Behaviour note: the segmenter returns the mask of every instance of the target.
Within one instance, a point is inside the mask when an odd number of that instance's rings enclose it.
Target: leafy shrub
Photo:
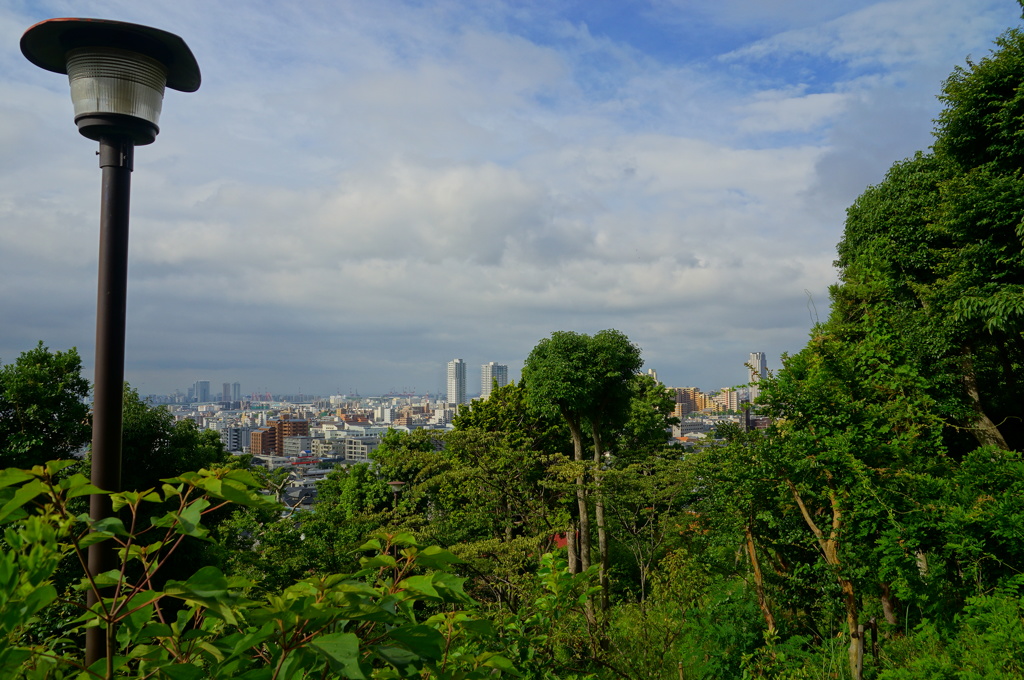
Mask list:
[[[438,547],[421,548],[409,535],[380,536],[365,543],[358,573],[306,578],[259,600],[248,599],[245,579],[226,576],[214,567],[203,567],[184,580],[170,581],[159,591],[153,588],[153,577],[186,537],[208,539],[202,517],[230,503],[259,508],[277,505],[256,493],[259,484],[248,471],[223,469],[196,472],[165,480],[162,488],[112,494],[94,488],[80,473],[61,479],[59,473],[72,463],[62,460],[27,470],[0,471],[0,521],[9,550],[0,555],[0,677],[29,679],[146,677],[186,680],[225,678],[280,680],[311,677],[396,678],[415,674],[425,678],[481,678],[516,673],[507,658],[487,649],[497,637],[491,623],[472,614],[473,603],[449,568],[459,559]],[[73,621],[72,635],[92,627],[105,631],[107,654],[87,668],[80,647],[67,637],[31,642],[25,636],[43,609],[61,602],[50,580],[64,555],[76,555],[84,566],[87,546],[105,542],[115,544],[121,564],[111,571],[83,576],[77,588],[92,592],[98,601]],[[108,494],[118,516],[96,521],[68,512],[72,498],[93,494]],[[161,507],[150,527],[139,529],[134,522],[145,503]],[[439,613],[424,619],[419,612],[428,603]],[[173,616],[166,604],[177,603]]]

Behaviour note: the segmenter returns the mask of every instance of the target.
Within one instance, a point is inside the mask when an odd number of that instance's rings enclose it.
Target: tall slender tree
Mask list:
[[[592,336],[562,330],[539,342],[527,359],[523,371],[528,400],[537,407],[559,413],[569,427],[573,443],[574,459],[578,465],[576,480],[578,508],[578,564],[569,565],[573,571],[587,570],[591,562],[590,496],[593,495],[598,538],[600,573],[603,594],[602,605],[608,606],[608,545],[603,502],[600,489],[600,468],[603,463],[609,434],[626,421],[629,411],[631,382],[643,364],[638,346],[630,342],[626,335],[616,330],[603,330]],[[586,462],[584,438],[588,429],[593,445],[591,462]],[[588,480],[595,483],[593,493],[588,488]],[[570,526],[569,540],[572,545],[574,532]]]

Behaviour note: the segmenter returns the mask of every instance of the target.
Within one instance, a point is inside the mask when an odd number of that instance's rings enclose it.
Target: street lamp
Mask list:
[[[27,29],[20,41],[21,51],[30,62],[46,70],[68,75],[76,123],[82,135],[99,143],[99,163],[102,173],[91,479],[93,485],[108,491],[120,491],[122,425],[130,186],[135,146],[151,144],[156,138],[165,87],[189,93],[198,89],[201,79],[198,63],[184,41],[171,33],[141,25],[100,19],[58,18],[41,22]],[[116,567],[116,553],[110,541],[89,546],[88,573],[98,574]],[[87,666],[107,655],[107,637],[114,632],[91,628],[87,631],[86,658]],[[108,496],[93,495],[90,499],[90,517],[97,521],[113,514]]]
[[[387,484],[391,487],[393,495],[393,508],[397,508],[398,496],[402,488],[405,484],[405,481],[388,481]]]

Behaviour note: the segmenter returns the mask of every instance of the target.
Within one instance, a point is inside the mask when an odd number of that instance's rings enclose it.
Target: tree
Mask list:
[[[647,598],[654,565],[672,548],[671,541],[678,534],[679,518],[684,498],[688,501],[694,482],[680,456],[652,457],[606,471],[603,487],[609,518],[613,523],[615,542],[623,546],[632,558],[636,568],[640,602],[644,603]]]
[[[173,415],[164,407],[153,407],[141,399],[136,390],[125,384],[122,435],[122,488],[139,489],[159,487],[161,479],[175,476],[185,471],[212,467],[227,462],[230,457],[217,433],[211,430],[200,430],[193,420],[187,419],[175,422]]]
[[[761,392],[766,413],[776,418],[776,428],[742,452],[733,440],[725,453],[747,455],[747,462],[723,468],[739,474],[703,476],[725,486],[717,496],[740,512],[751,551],[765,547],[797,555],[801,545],[815,548],[818,558],[803,565],[803,572],[827,575],[835,585],[846,621],[852,677],[860,678],[862,611],[877,597],[886,620],[896,621],[895,598],[906,600],[908,614],[951,622],[968,595],[1005,584],[1021,558],[1005,530],[1019,520],[1019,504],[993,501],[1014,495],[1017,455],[1005,450],[1024,445],[1024,425],[1020,410],[1024,388],[1018,376],[1024,367],[1024,190],[1024,140],[1019,133],[1024,116],[1024,34],[1012,30],[1000,38],[994,54],[954,71],[943,87],[944,109],[937,121],[933,151],[895,164],[881,183],[866,190],[849,209],[838,261],[841,282],[831,290],[833,305],[829,320],[813,330],[811,340]],[[758,517],[797,518],[804,526],[803,537],[779,544],[786,537]],[[816,584],[819,602],[827,601],[827,582]]]
[[[82,449],[90,437],[89,408],[85,401],[88,394],[88,383],[81,375],[81,361],[76,349],[52,352],[40,342],[34,349],[22,353],[13,364],[0,366],[0,464],[5,466],[28,467],[56,458],[68,458]]]
[[[572,332],[560,331],[541,341],[531,352],[524,365],[523,375],[527,388],[528,400],[537,407],[560,414],[569,428],[573,443],[574,459],[578,465],[576,478],[579,530],[578,550],[570,549],[570,558],[577,554],[579,562],[570,559],[570,568],[575,572],[588,570],[591,560],[590,523],[587,488],[588,466],[584,464],[584,426],[589,428],[593,443],[593,464],[590,475],[598,483],[594,495],[595,517],[598,533],[602,603],[607,609],[608,585],[608,550],[603,501],[600,489],[600,475],[594,476],[603,463],[608,435],[624,423],[628,414],[631,381],[642,365],[639,348],[618,330],[604,330],[592,336]],[[569,545],[573,546],[574,527],[569,528]]]
[[[838,262],[843,283],[833,291],[836,318],[850,322],[866,315],[898,319],[902,344],[917,347],[915,364],[934,377],[931,393],[952,425],[945,434],[955,456],[962,457],[976,442],[967,442],[960,432],[970,433],[978,444],[1010,449],[1024,445],[1024,425],[1018,407],[1024,397],[1024,382],[1018,378],[1024,365],[1024,249],[1020,246],[1024,216],[1024,180],[1019,171],[1024,149],[1019,130],[1024,114],[1024,96],[1019,88],[1024,76],[1024,34],[1012,29],[997,41],[998,49],[981,61],[956,69],[944,85],[941,98],[946,104],[936,123],[933,152],[895,164],[882,183],[865,191],[850,209]]]

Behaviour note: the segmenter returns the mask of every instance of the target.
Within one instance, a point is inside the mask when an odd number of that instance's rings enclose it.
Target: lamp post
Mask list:
[[[398,496],[402,488],[405,484],[405,481],[388,481],[387,484],[391,487],[393,495],[393,508],[397,508]]]
[[[123,22],[95,19],[57,18],[35,24],[22,35],[20,46],[25,58],[42,69],[68,75],[76,123],[82,135],[99,143],[99,163],[102,173],[93,422],[91,483],[104,490],[120,491],[130,181],[135,147],[155,141],[165,86],[188,93],[197,90],[202,80],[197,62],[182,38],[158,29]],[[111,541],[90,545],[87,571],[93,575],[116,568],[116,552]],[[113,640],[113,630],[88,629],[86,645],[86,665],[107,656],[107,644]],[[113,514],[108,496],[90,496],[90,516],[95,522]]]

